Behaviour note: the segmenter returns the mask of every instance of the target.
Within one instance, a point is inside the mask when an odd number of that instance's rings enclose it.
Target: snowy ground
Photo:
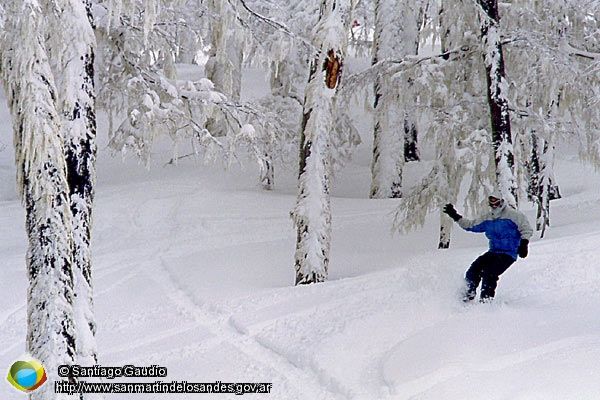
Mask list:
[[[244,395],[259,399],[507,399],[600,399],[600,227],[599,175],[568,157],[559,160],[557,178],[564,198],[552,203],[552,227],[545,239],[532,241],[529,258],[517,262],[501,279],[495,304],[464,307],[455,298],[465,269],[487,244],[482,236],[454,230],[452,249],[437,251],[437,216],[431,217],[423,230],[404,236],[389,234],[395,201],[365,199],[369,183],[369,149],[366,143],[346,170],[337,179],[333,188],[333,240],[329,283],[293,288],[294,229],[289,214],[296,199],[291,170],[274,191],[266,192],[257,186],[257,170],[233,167],[227,172],[187,160],[177,167],[163,165],[167,154],[155,154],[155,165],[148,171],[130,161],[111,158],[105,146],[101,145],[93,242],[97,336],[101,365],[167,366],[167,381],[210,382],[273,382],[272,394]],[[6,368],[25,351],[26,293],[24,214],[15,194],[10,125],[4,99],[0,99],[0,142],[8,147],[0,153],[0,368]],[[110,395],[106,398],[195,398],[199,395]],[[6,382],[0,385],[0,399],[22,399]],[[533,209],[524,207],[533,223]]]

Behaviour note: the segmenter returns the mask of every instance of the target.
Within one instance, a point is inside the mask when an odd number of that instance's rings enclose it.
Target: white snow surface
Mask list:
[[[329,282],[294,288],[295,229],[289,215],[296,202],[295,171],[282,171],[274,191],[261,190],[256,168],[234,166],[227,170],[186,159],[177,166],[165,166],[172,153],[156,149],[149,171],[133,161],[112,158],[101,135],[93,239],[95,310],[100,365],[164,366],[169,376],[139,381],[236,382],[272,382],[272,394],[247,394],[243,397],[262,399],[507,399],[600,399],[600,202],[600,176],[568,154],[559,157],[555,174],[564,199],[552,201],[552,225],[544,239],[533,238],[528,259],[520,260],[501,277],[495,303],[463,306],[457,298],[463,275],[470,263],[487,248],[486,238],[454,228],[451,249],[437,250],[439,216],[430,216],[424,228],[408,235],[390,234],[396,200],[369,200],[370,141],[366,136],[352,162],[335,178],[332,189],[333,236]],[[0,154],[0,370],[5,370],[25,351],[27,278],[25,264],[26,241],[24,215],[14,188],[12,132],[5,100],[0,98],[0,142],[7,146]],[[111,395],[105,398],[238,398],[234,395]],[[23,399],[2,377],[0,399]],[[522,208],[534,224],[536,211],[526,203]]]

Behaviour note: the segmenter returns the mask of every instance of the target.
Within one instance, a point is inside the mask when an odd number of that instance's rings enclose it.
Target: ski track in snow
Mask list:
[[[242,353],[246,354],[260,364],[267,365],[275,370],[284,377],[285,382],[296,391],[299,398],[305,397],[317,399],[338,398],[341,391],[342,395],[345,390],[337,385],[306,386],[301,382],[322,382],[322,376],[305,369],[268,344],[248,334],[248,329],[233,323],[231,314],[223,310],[219,310],[196,303],[184,290],[177,286],[166,263],[161,259],[162,273],[157,274],[157,278],[167,287],[168,296],[185,314],[193,316],[197,324],[207,328],[216,337],[220,338],[218,342],[225,341]]]
[[[397,383],[384,378],[385,382],[389,389],[391,397],[398,398],[414,398],[427,393],[438,386],[449,381],[455,380],[462,375],[478,372],[500,372],[504,370],[513,369],[519,365],[543,358],[554,353],[562,353],[567,354],[578,349],[585,349],[592,344],[596,347],[600,346],[600,335],[582,335],[569,337],[524,349],[507,354],[500,355],[489,360],[482,360],[481,364],[474,364],[461,363],[461,357],[459,356],[447,363],[442,365],[430,372],[423,374],[417,378]],[[396,352],[408,341],[421,335],[426,331],[436,328],[440,328],[444,323],[454,320],[456,316],[451,317],[426,328],[416,332],[405,340],[394,345],[387,352],[381,363],[383,372],[383,366],[397,356]],[[393,361],[397,363],[402,361],[398,359]]]

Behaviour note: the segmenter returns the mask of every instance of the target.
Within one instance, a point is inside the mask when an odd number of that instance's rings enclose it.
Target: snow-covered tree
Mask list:
[[[110,118],[110,146],[121,153],[132,151],[145,162],[149,164],[152,145],[158,135],[170,137],[174,144],[174,160],[178,157],[177,149],[181,142],[188,141],[195,155],[204,152],[205,159],[212,159],[220,155],[228,155],[235,137],[244,123],[240,115],[244,110],[236,104],[230,102],[224,94],[215,90],[214,85],[210,80],[203,78],[195,80],[177,80],[173,61],[180,45],[172,31],[186,27],[190,29],[201,29],[184,23],[186,7],[177,8],[170,2],[158,2],[148,9],[145,2],[132,1],[115,10],[110,0],[98,4],[95,8],[97,23],[96,31],[99,43],[98,62],[104,66],[98,73],[98,106],[108,111]],[[219,133],[208,131],[207,125],[216,119],[222,122]],[[120,121],[115,129],[114,120]]]
[[[243,5],[237,8],[237,13],[244,22],[247,31],[245,38],[251,37],[247,59],[249,64],[263,68],[270,76],[271,93],[248,104],[268,118],[250,118],[249,122],[256,127],[254,155],[261,165],[263,187],[270,188],[274,180],[274,170],[276,163],[284,168],[298,165],[299,132],[301,127],[304,93],[308,78],[310,62],[316,49],[310,38],[319,18],[320,0],[313,0],[301,2],[291,2],[280,0],[266,2],[245,0],[233,3]],[[342,100],[334,117],[331,135],[331,162],[334,173],[342,167],[360,141],[359,135],[350,118],[347,104]]]
[[[405,232],[422,225],[428,212],[438,212],[440,216],[439,248],[449,248],[452,222],[440,209],[445,203],[457,201],[464,182],[468,184],[464,205],[468,212],[478,211],[494,179],[490,167],[493,163],[491,140],[486,129],[489,125],[488,111],[485,93],[485,72],[480,55],[480,40],[475,34],[478,28],[476,21],[477,14],[472,2],[457,0],[445,0],[439,8],[432,5],[429,9],[427,32],[439,39],[441,52],[433,56],[417,58],[413,61],[405,59],[399,71],[413,81],[414,90],[419,93],[418,113],[419,129],[424,144],[432,146],[435,157],[429,169],[423,168],[422,177],[415,186],[406,190],[395,217],[394,225],[398,230]]]
[[[27,268],[29,277],[27,350],[44,364],[50,378],[56,378],[58,365],[75,363],[77,359],[73,284],[73,242],[68,180],[60,118],[56,108],[57,91],[48,59],[45,39],[47,32],[45,25],[43,9],[37,0],[19,1],[6,4],[7,10],[6,32],[2,40],[2,72],[13,120],[18,185],[26,213],[26,226],[29,242],[27,257]],[[55,394],[53,385],[46,385],[31,395],[32,399],[68,398],[68,395]]]
[[[543,237],[546,229],[550,224],[550,201],[560,197],[557,187],[553,183],[552,167],[554,160],[554,151],[552,146],[546,141],[534,133],[531,133],[531,157],[527,164],[527,170],[529,179],[527,192],[530,201],[536,204],[537,208],[536,225],[536,229],[541,232],[541,237]]]
[[[341,81],[343,64],[346,53],[351,6],[340,0],[322,0],[319,21],[314,31],[313,42],[317,52],[311,62],[309,80],[305,90],[304,111],[300,149],[300,161],[297,204],[292,214],[297,230],[297,237],[295,259],[296,285],[321,282],[327,280],[331,234],[330,183],[331,132],[334,118],[336,94]]]
[[[255,157],[261,162],[261,181],[264,188],[270,189],[274,186],[276,164],[283,168],[295,168],[298,164],[299,129],[302,117],[303,95],[307,80],[310,54],[313,47],[306,38],[310,38],[310,27],[315,25],[318,17],[319,2],[312,0],[301,2],[276,1],[272,2],[255,1],[251,3],[251,8],[245,3],[251,11],[245,18],[250,29],[251,40],[248,61],[251,65],[261,67],[269,75],[270,92],[255,101],[257,108],[270,117],[262,121],[253,118],[252,123],[256,127],[257,135]],[[285,21],[285,25],[281,25],[280,21]]]
[[[241,99],[243,66],[245,56],[248,33],[242,26],[235,3],[225,0],[209,0],[205,1],[210,17],[205,23],[207,24],[210,47],[208,53],[209,58],[205,66],[205,75],[214,85],[216,91],[224,94],[231,103],[239,104]],[[228,125],[227,115],[219,112],[216,108],[217,113],[206,120],[206,129],[214,136],[226,136],[231,129]],[[270,187],[268,176],[272,167],[272,163],[265,154],[255,154],[259,161],[261,170],[261,181],[265,187]],[[257,150],[257,142],[258,134],[265,134],[263,130],[257,131],[253,129],[254,135],[250,137],[244,136],[245,129],[240,136],[251,142],[252,151]]]
[[[91,23],[92,19],[89,1],[77,0],[53,0],[46,2],[46,13],[52,34],[48,36],[47,47],[54,73],[57,89],[57,105],[60,117],[69,188],[69,201],[72,217],[73,239],[73,265],[75,292],[74,300],[77,335],[77,364],[82,365],[94,365],[97,361],[97,350],[94,336],[96,327],[93,311],[91,240],[93,202],[96,171],[96,121],[94,81],[95,37]]]
[[[372,180],[370,192],[370,198],[402,198],[402,171],[406,157],[413,158],[416,154],[406,154],[405,150],[415,146],[416,136],[416,129],[413,114],[409,107],[414,101],[408,82],[389,75],[383,72],[376,80],[374,88],[374,111],[375,117],[372,168]],[[402,59],[407,56],[418,54],[418,10],[412,1],[399,1],[377,0],[375,10],[375,27],[372,63],[376,64],[381,61]]]
[[[598,2],[587,3],[576,0],[550,2],[513,1],[496,10],[494,2],[477,2],[458,0],[445,0],[442,4],[438,25],[443,57],[448,62],[440,62],[438,56],[427,59],[427,75],[419,76],[417,69],[410,71],[418,85],[421,98],[434,117],[420,117],[431,126],[444,127],[433,132],[421,127],[437,145],[439,161],[423,181],[407,194],[398,214],[396,224],[401,230],[420,225],[431,205],[451,201],[462,185],[470,187],[465,194],[467,212],[481,209],[483,194],[493,186],[500,186],[515,196],[527,193],[532,201],[538,205],[538,226],[541,231],[549,224],[549,199],[560,195],[553,173],[554,149],[561,141],[574,140],[580,143],[584,159],[595,160],[598,148],[597,89],[598,31]],[[450,220],[442,218],[440,245],[449,237]],[[462,172],[452,180],[451,165],[459,165]],[[437,186],[450,196],[446,198],[430,187]],[[445,145],[441,131],[454,137]],[[486,110],[481,108],[481,96],[486,93]],[[441,94],[436,102],[430,95],[436,91]],[[501,55],[507,60],[502,71]],[[440,73],[450,80],[437,78]],[[487,121],[482,122],[482,116],[488,114]],[[482,75],[485,79],[484,86],[480,84]],[[481,26],[473,26],[478,20]],[[500,11],[505,17],[499,19]]]
[[[241,97],[242,81],[242,68],[244,56],[244,51],[245,41],[242,35],[243,31],[235,26],[238,22],[234,7],[233,9],[227,0],[208,0],[207,5],[213,16],[210,26],[211,41],[210,57],[205,67],[207,78],[211,80],[217,90],[223,93],[233,102],[239,102]]]
[[[123,153],[131,151],[148,163],[155,138],[160,135],[173,139],[175,162],[179,157],[179,148],[185,146],[206,161],[242,159],[235,154],[244,149],[260,164],[262,185],[272,187],[274,163],[293,147],[291,131],[296,131],[300,118],[290,118],[289,110],[281,110],[282,104],[273,101],[239,102],[239,81],[233,85],[232,80],[242,77],[241,50],[253,42],[254,58],[264,60],[283,60],[286,55],[272,56],[266,55],[269,43],[273,43],[277,32],[279,39],[289,37],[292,32],[280,28],[274,21],[253,12],[246,2],[233,2],[221,1],[208,4],[192,0],[180,4],[161,0],[148,14],[145,10],[145,2],[129,1],[117,10],[110,0],[100,1],[96,8],[97,30],[99,41],[99,64],[106,66],[98,73],[98,105],[108,111],[111,118],[110,147]],[[177,60],[183,46],[198,46],[197,52],[207,50],[211,35],[217,41],[212,44],[215,57],[209,59],[208,72],[213,69],[216,74],[211,75],[221,87],[206,78],[191,80],[178,79],[173,60]],[[274,36],[265,46],[257,45],[266,29]],[[235,50],[236,66],[229,61],[231,48]],[[222,70],[219,63],[227,63],[227,71]],[[184,44],[177,38],[186,37]],[[233,91],[229,96],[221,91]]]
[[[506,77],[502,40],[500,28],[500,17],[497,0],[477,0],[481,9],[479,13],[483,46],[483,57],[486,74],[487,84],[486,88],[490,113],[492,141],[495,157],[497,186],[502,192],[506,200],[513,206],[517,206],[517,183],[515,175],[515,164],[508,98],[508,84]]]
[[[538,206],[538,229],[544,233],[545,227],[549,226],[550,200],[561,197],[553,171],[555,147],[567,141],[579,143],[583,159],[594,161],[597,150],[598,103],[594,101],[598,78],[597,70],[598,34],[598,3],[575,0],[561,0],[548,3],[521,1],[515,1],[501,9],[505,15],[502,19],[506,40],[507,73],[510,79],[509,100],[513,112],[511,121],[517,133],[515,152],[521,185],[527,185],[527,197]]]

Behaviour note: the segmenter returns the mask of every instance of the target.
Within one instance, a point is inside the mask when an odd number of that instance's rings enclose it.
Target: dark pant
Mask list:
[[[481,300],[490,299],[494,297],[497,284],[500,275],[506,271],[515,261],[509,254],[486,252],[474,261],[466,273],[465,278],[467,286],[467,292],[465,298],[469,300],[475,299],[476,290],[480,282],[482,283],[480,298]]]

